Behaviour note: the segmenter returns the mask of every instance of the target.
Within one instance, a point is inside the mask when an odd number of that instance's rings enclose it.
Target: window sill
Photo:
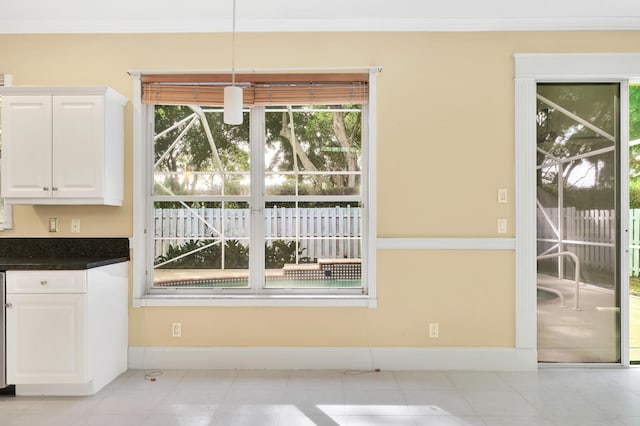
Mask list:
[[[360,307],[377,308],[377,299],[366,296],[348,296],[342,295],[320,296],[316,295],[312,296],[293,295],[259,296],[217,295],[213,296],[193,295],[146,295],[142,297],[133,299],[133,307],[196,307],[219,306],[233,306],[246,307],[261,306],[284,307],[288,306],[295,307]]]

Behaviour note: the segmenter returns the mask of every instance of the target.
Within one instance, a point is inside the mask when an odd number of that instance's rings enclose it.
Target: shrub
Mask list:
[[[220,269],[222,265],[222,249],[220,244],[209,245],[212,241],[190,240],[180,245],[170,245],[165,255],[155,257],[154,264],[158,265],[173,259],[177,259],[158,267],[162,269]],[[305,249],[300,249],[296,254],[296,246],[295,241],[274,240],[269,244],[265,244],[265,267],[270,268],[281,268],[288,263],[295,263],[297,255],[300,262],[307,263],[312,260],[307,257],[301,257]],[[224,248],[225,262],[225,268],[232,269],[247,269],[249,265],[249,248],[237,240],[227,240]]]
[[[629,208],[636,209],[640,209],[640,178],[631,178],[629,184]]]

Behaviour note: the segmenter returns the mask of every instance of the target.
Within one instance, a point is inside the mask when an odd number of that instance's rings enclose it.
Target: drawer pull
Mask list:
[[[48,284],[49,283],[45,280],[40,281],[40,284],[43,285],[43,286]]]

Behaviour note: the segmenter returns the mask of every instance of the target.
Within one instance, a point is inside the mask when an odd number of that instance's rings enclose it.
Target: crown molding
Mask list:
[[[236,31],[265,33],[276,32],[479,32],[502,31],[587,31],[640,30],[640,17],[569,17],[545,18],[393,18],[311,19],[246,19],[238,21]],[[225,33],[230,32],[228,20],[220,18],[212,21],[202,17],[195,16],[188,19],[87,19],[15,19],[0,16],[0,34],[80,34],[103,33],[113,34],[122,33]]]

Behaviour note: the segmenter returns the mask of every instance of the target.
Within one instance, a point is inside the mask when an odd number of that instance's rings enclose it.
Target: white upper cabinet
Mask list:
[[[9,87],[0,89],[2,100],[2,195],[9,204],[89,204],[122,205],[124,178],[124,107],[127,99],[112,89],[104,87],[80,88]]]

